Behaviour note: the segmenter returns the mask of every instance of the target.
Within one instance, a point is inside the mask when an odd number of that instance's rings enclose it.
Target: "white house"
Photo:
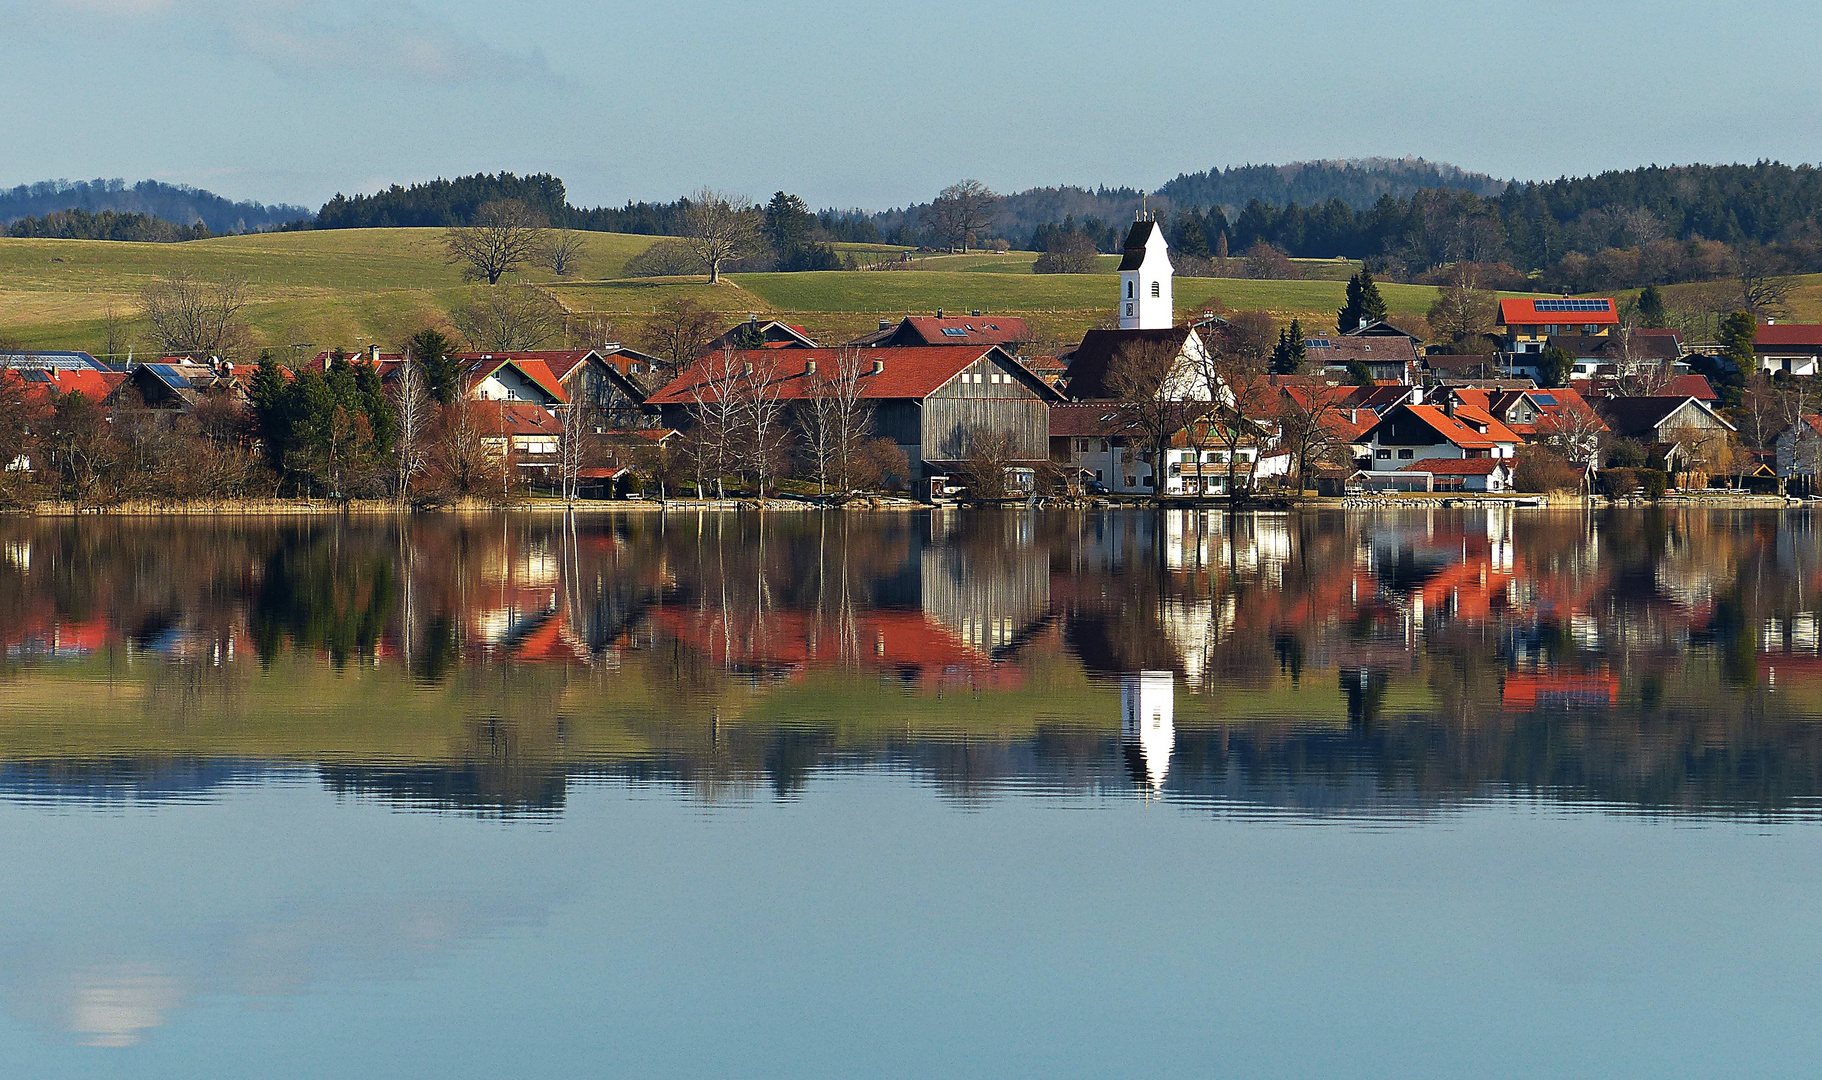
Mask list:
[[[1172,269],[1163,232],[1157,222],[1146,215],[1133,224],[1125,241],[1119,271],[1121,283],[1120,330],[1158,330],[1171,328],[1175,323],[1172,290]]]

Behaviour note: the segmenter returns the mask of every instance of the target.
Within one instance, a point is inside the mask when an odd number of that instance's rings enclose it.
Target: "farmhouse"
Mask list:
[[[1613,397],[1596,401],[1595,408],[1615,435],[1641,442],[1655,456],[1661,458],[1668,472],[1713,471],[1714,466],[1724,464],[1725,449],[1735,428],[1704,402],[1689,396],[1651,396],[1647,397]]]
[[[1357,363],[1365,367],[1375,382],[1415,383],[1420,364],[1414,338],[1406,334],[1383,335],[1354,333],[1348,335],[1311,337],[1304,340],[1307,361],[1315,372],[1345,374]]]
[[[905,454],[916,480],[953,470],[968,458],[980,433],[989,432],[1009,439],[1008,461],[1030,464],[1048,457],[1049,406],[1063,398],[999,346],[931,346],[871,349],[862,354],[864,363],[857,375],[860,399],[873,406],[869,423],[874,437],[889,439]],[[687,431],[697,420],[702,403],[720,400],[724,392],[768,396],[794,408],[814,399],[852,353],[820,348],[732,352],[730,370],[720,354],[711,354],[655,393],[646,404],[660,411],[665,425]]]
[[[1617,306],[1612,298],[1563,298],[1503,298],[1499,304],[1498,325],[1505,328],[1504,351],[1511,353],[1543,352],[1550,337],[1564,334],[1606,335],[1618,326]]]
[[[1822,324],[1780,324],[1774,322],[1759,326],[1753,345],[1755,356],[1762,371],[1770,374],[1783,373],[1795,376],[1812,376],[1822,372]]]
[[[1442,405],[1399,405],[1385,413],[1363,437],[1375,470],[1402,469],[1411,462],[1437,459],[1514,458],[1521,437],[1483,409],[1457,404],[1453,396]]]

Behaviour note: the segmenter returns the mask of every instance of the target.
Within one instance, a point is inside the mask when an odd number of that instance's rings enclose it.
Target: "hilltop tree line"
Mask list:
[[[0,224],[10,224],[27,217],[42,218],[65,211],[79,210],[98,215],[104,212],[145,215],[186,228],[200,223],[213,235],[265,230],[312,217],[308,208],[278,204],[268,205],[250,201],[233,201],[200,189],[148,180],[129,185],[118,178],[72,182],[65,180],[47,181],[0,190]]]

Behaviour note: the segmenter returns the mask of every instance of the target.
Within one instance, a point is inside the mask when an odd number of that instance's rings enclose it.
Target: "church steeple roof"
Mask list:
[[[1154,220],[1141,220],[1133,223],[1123,246],[1123,259],[1118,269],[1122,271],[1139,269],[1144,261],[1147,245],[1158,226]]]

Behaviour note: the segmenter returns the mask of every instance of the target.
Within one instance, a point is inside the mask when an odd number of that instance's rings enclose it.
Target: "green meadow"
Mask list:
[[[128,322],[128,336],[142,354],[150,346],[136,321],[140,290],[163,274],[185,269],[205,276],[236,275],[247,282],[250,299],[245,315],[258,346],[282,349],[294,345],[357,347],[395,341],[419,327],[439,322],[474,289],[444,257],[439,229],[378,229],[248,235],[174,244],[0,238],[0,336],[28,347],[100,349],[108,317]],[[1030,252],[915,255],[903,269],[787,274],[735,274],[714,287],[703,278],[625,278],[625,264],[659,238],[588,232],[580,273],[560,282],[535,269],[521,279],[547,286],[572,314],[609,321],[620,338],[633,341],[664,299],[684,294],[734,320],[754,314],[787,318],[820,339],[841,341],[906,313],[983,311],[1028,317],[1044,344],[1068,344],[1113,313],[1115,256],[1103,257],[1098,273],[1037,276]],[[1265,310],[1284,323],[1296,317],[1312,328],[1327,327],[1344,301],[1344,278],[1357,267],[1348,262],[1307,260],[1300,265],[1307,279],[1287,281],[1179,278],[1175,287],[1179,313],[1189,317],[1205,309]],[[1393,312],[1421,316],[1437,294],[1433,287],[1386,284],[1381,288]],[[899,251],[874,245],[837,245],[844,251],[877,258]]]

